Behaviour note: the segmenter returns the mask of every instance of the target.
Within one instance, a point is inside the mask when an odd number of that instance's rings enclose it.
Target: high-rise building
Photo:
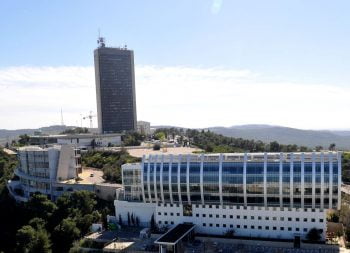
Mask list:
[[[98,127],[100,133],[112,133],[135,130],[137,129],[136,110],[135,82],[134,65],[134,55],[132,50],[128,50],[126,46],[122,48],[118,48],[106,47],[103,37],[98,39],[99,45],[94,52],[95,73],[96,83],[97,109],[98,115]]]
[[[144,156],[140,164],[126,164],[122,166],[123,184],[124,190],[117,192],[116,211],[116,216],[126,221],[128,213],[132,213],[144,226],[148,226],[152,216],[159,227],[168,226],[173,227],[178,224],[187,223],[194,224],[196,233],[222,235],[233,229],[238,236],[282,239],[305,238],[311,229],[317,229],[324,241],[326,234],[326,214],[329,209],[339,210],[341,203],[341,153],[332,152],[322,153],[265,153],[186,155],[164,155]]]

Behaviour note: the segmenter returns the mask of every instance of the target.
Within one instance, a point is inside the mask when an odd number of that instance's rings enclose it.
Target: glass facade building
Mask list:
[[[98,122],[99,133],[115,133],[132,130],[136,130],[137,126],[136,115],[135,76],[134,71],[134,55],[132,50],[128,50],[125,48],[117,48],[105,47],[104,43],[101,43],[99,47],[94,52],[95,69]]]
[[[134,199],[138,199],[146,203],[157,203],[191,205],[252,206],[289,208],[340,209],[341,165],[341,154],[336,152],[318,153],[259,153],[194,155],[165,155],[143,157],[138,181],[135,185],[138,190],[132,193]],[[125,188],[126,196],[131,193]],[[122,170],[124,178],[126,172]]]

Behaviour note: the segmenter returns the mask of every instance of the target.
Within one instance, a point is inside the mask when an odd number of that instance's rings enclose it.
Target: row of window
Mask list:
[[[215,214],[217,215],[209,214],[208,213],[208,217],[211,218],[228,218],[233,219],[234,217],[234,215],[223,215]],[[302,219],[298,217],[297,216],[294,220],[294,221],[299,222],[301,221],[306,222],[310,221],[312,222],[316,222],[316,220],[315,218],[307,219],[309,218],[304,218]],[[263,220],[263,218],[262,216],[257,216],[257,220]],[[241,219],[241,215],[236,215],[235,219]],[[255,220],[255,216],[249,216],[250,220]],[[277,217],[272,217],[271,216],[271,220],[276,221],[277,221]],[[279,220],[281,221],[285,221],[285,217],[280,217]],[[170,211],[169,215],[174,217],[175,213],[171,212]],[[242,216],[242,219],[247,220],[248,218],[248,216]],[[289,221],[293,221],[293,219],[292,217],[288,217],[287,220]],[[265,220],[270,220],[270,217],[268,216],[267,215],[264,219]],[[202,214],[201,217],[206,218],[207,216],[207,214]],[[168,213],[164,211],[163,215],[167,217]],[[323,223],[324,219],[319,219],[319,222]],[[195,214],[196,217],[200,217],[200,214],[196,213],[198,214]],[[162,214],[161,212],[157,212],[160,217]],[[180,213],[176,213],[176,215],[176,216],[180,216]]]

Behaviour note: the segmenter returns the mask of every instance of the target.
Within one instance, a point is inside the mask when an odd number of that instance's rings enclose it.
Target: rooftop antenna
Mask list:
[[[61,125],[64,126],[63,114],[62,109],[61,107]]]
[[[105,38],[103,37],[101,37],[100,33],[100,29],[98,29],[98,40],[97,41],[99,48],[105,47]]]

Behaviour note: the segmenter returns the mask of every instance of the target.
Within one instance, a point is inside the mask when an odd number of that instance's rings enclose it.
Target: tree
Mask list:
[[[319,152],[324,149],[323,148],[323,147],[319,145],[320,146],[316,146],[315,149],[318,153]]]
[[[131,224],[131,220],[129,211],[127,215],[128,219],[128,226],[132,225]]]
[[[73,242],[80,237],[80,230],[77,228],[76,223],[72,218],[66,218],[58,225],[55,228],[52,234],[52,238],[55,246],[54,248],[54,252],[68,252],[68,251],[72,246]]]
[[[163,141],[166,139],[166,136],[164,132],[157,132],[156,134],[155,132],[154,138],[158,140]]]
[[[123,224],[122,219],[122,217],[120,213],[119,216],[119,225],[122,225]]]
[[[337,144],[333,143],[329,145],[329,150],[334,151],[336,146],[336,145]]]
[[[135,220],[133,212],[131,215],[131,222],[132,226],[135,226]]]
[[[46,220],[50,217],[51,217],[53,213],[57,208],[56,204],[49,200],[46,195],[35,193],[30,199],[27,203],[27,208],[30,213],[31,213],[32,217],[38,217],[43,219]]]
[[[321,238],[322,230],[314,228],[310,229],[306,236],[307,240],[311,241],[312,242],[316,242],[320,240]]]
[[[136,220],[136,226],[139,227],[140,225],[139,217],[137,215]]]
[[[18,142],[21,146],[28,145],[29,143],[30,137],[26,134],[22,135],[20,135],[19,138]]]
[[[151,232],[155,232],[157,229],[155,221],[154,214],[152,214],[150,222],[150,226]]]
[[[153,145],[153,150],[160,150],[161,147],[159,143],[157,143]]]
[[[17,241],[17,252],[34,253],[47,253],[51,252],[51,248],[50,250],[51,245],[47,231],[41,227],[43,221],[37,222],[41,219],[33,221],[35,219],[31,220],[37,225],[40,223],[39,229],[33,227],[28,225],[23,226],[22,228],[18,230],[16,237]]]
[[[276,152],[280,151],[280,146],[278,142],[274,141],[272,142],[270,142],[270,151],[272,152]]]
[[[224,235],[227,239],[228,238],[233,238],[234,236],[235,231],[232,229],[228,230],[224,233]]]

